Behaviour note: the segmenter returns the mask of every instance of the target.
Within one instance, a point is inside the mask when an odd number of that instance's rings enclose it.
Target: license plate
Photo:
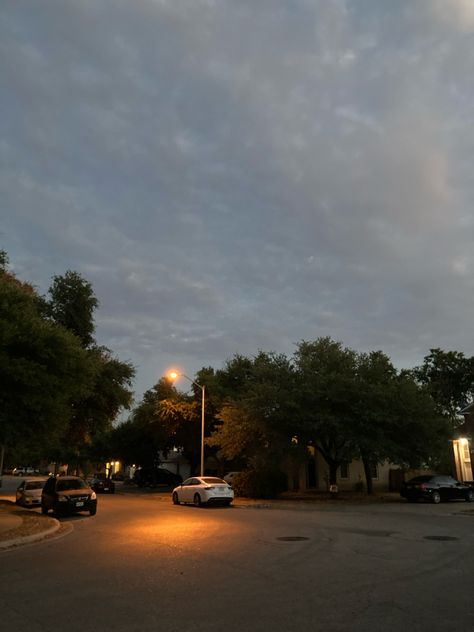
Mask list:
[[[84,506],[84,502],[80,501],[81,502],[76,502],[76,507],[80,507]]]
[[[110,489],[108,487],[104,487],[104,491],[108,491]]]

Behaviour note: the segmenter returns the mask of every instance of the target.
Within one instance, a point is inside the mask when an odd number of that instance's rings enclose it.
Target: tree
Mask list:
[[[72,407],[72,414],[67,428],[63,436],[57,457],[70,462],[82,463],[86,461],[89,453],[89,447],[96,437],[106,434],[112,429],[112,424],[121,410],[129,408],[132,402],[132,395],[131,386],[135,371],[131,364],[123,362],[112,356],[111,351],[104,347],[93,347],[85,350],[92,368],[92,372],[87,391],[80,396],[73,398]]]
[[[49,290],[50,300],[44,303],[45,312],[57,323],[71,331],[78,339],[87,353],[92,369],[92,374],[87,392],[78,395],[71,403],[73,414],[61,444],[56,450],[55,457],[69,461],[83,461],[87,453],[84,448],[89,445],[96,434],[102,434],[111,429],[113,421],[121,409],[129,409],[132,399],[131,384],[136,371],[133,366],[114,357],[109,349],[94,345],[94,311],[99,304],[94,294],[92,286],[78,272],[67,271],[65,275],[54,277],[52,285]]]
[[[394,411],[394,420],[388,440],[392,443],[392,450],[389,456],[392,461],[403,467],[416,468],[427,466],[436,469],[439,464],[445,457],[451,431],[449,419],[440,413],[439,409],[434,401],[428,388],[418,385],[409,372],[403,371],[397,376],[393,401]]]
[[[94,341],[93,335],[95,327],[93,317],[94,311],[98,306],[98,301],[94,294],[92,285],[84,279],[79,273],[69,270],[64,275],[53,277],[53,283],[49,290],[50,300],[47,304],[50,315],[56,323],[60,324],[71,331],[80,338],[84,347],[91,345]]]
[[[5,250],[0,250],[0,272],[7,272],[8,262],[9,262],[8,255]]]
[[[221,405],[218,414],[219,421],[209,441],[210,445],[219,446],[225,459],[245,458],[251,467],[259,469],[279,466],[283,457],[292,451],[294,434],[295,396],[295,377],[291,362],[282,354],[260,352],[253,360],[236,354],[223,370],[217,372],[216,377],[221,389]]]
[[[355,352],[326,336],[313,342],[301,341],[295,353],[295,364],[297,373],[300,425],[301,431],[307,442],[315,446],[322,455],[329,467],[329,484],[337,484],[337,471],[341,464],[352,459],[356,452],[350,428],[354,422],[357,387],[356,373],[357,369],[357,357]]]
[[[430,354],[425,357],[422,365],[413,369],[412,374],[418,382],[427,388],[438,408],[440,413],[446,416],[450,421],[453,428],[457,427],[459,410],[464,407],[474,399],[474,358],[466,357],[463,353],[455,351],[446,351],[436,348],[430,350]]]
[[[394,450],[392,442],[409,439],[398,434],[393,427],[397,420],[394,415],[396,370],[387,356],[382,351],[375,351],[368,354],[357,354],[356,378],[355,411],[352,423],[348,429],[352,436],[351,441],[356,447],[363,464],[366,481],[367,493],[371,494],[373,490],[372,477],[372,466],[384,461],[392,455]]]
[[[81,396],[87,389],[92,373],[91,361],[77,338],[63,327],[45,319],[38,309],[38,296],[31,285],[21,282],[3,268],[0,275],[0,441],[9,446],[25,444],[24,437],[34,436],[36,448],[55,444],[71,417],[70,399],[74,396]]]
[[[171,400],[177,395],[177,391],[169,381],[163,378],[151,389],[145,392],[142,399],[132,411],[128,420],[115,428],[111,434],[111,442],[115,453],[126,463],[147,466],[159,465],[159,452],[165,452],[172,447],[174,439],[174,430],[164,423],[159,408],[160,402],[164,400]]]

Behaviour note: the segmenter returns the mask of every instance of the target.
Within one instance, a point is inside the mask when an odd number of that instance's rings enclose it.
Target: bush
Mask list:
[[[275,498],[282,492],[287,490],[287,478],[285,474],[279,470],[274,468],[251,469],[240,473],[234,478],[233,487],[236,496],[241,496],[249,498],[259,498],[266,499]]]

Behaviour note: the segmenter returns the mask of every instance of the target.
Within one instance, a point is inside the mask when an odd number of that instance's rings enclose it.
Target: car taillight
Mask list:
[[[427,485],[425,483],[421,483],[419,486],[419,489],[423,490],[427,489]]]

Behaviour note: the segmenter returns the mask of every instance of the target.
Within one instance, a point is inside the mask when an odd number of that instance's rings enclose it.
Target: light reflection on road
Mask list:
[[[225,530],[217,512],[210,510],[181,507],[171,514],[163,515],[157,514],[152,517],[128,520],[125,524],[114,525],[114,532],[135,547],[143,549],[150,548],[155,548],[158,544],[183,550],[190,550],[196,551],[201,548],[231,541],[239,532],[238,524],[225,523]]]

